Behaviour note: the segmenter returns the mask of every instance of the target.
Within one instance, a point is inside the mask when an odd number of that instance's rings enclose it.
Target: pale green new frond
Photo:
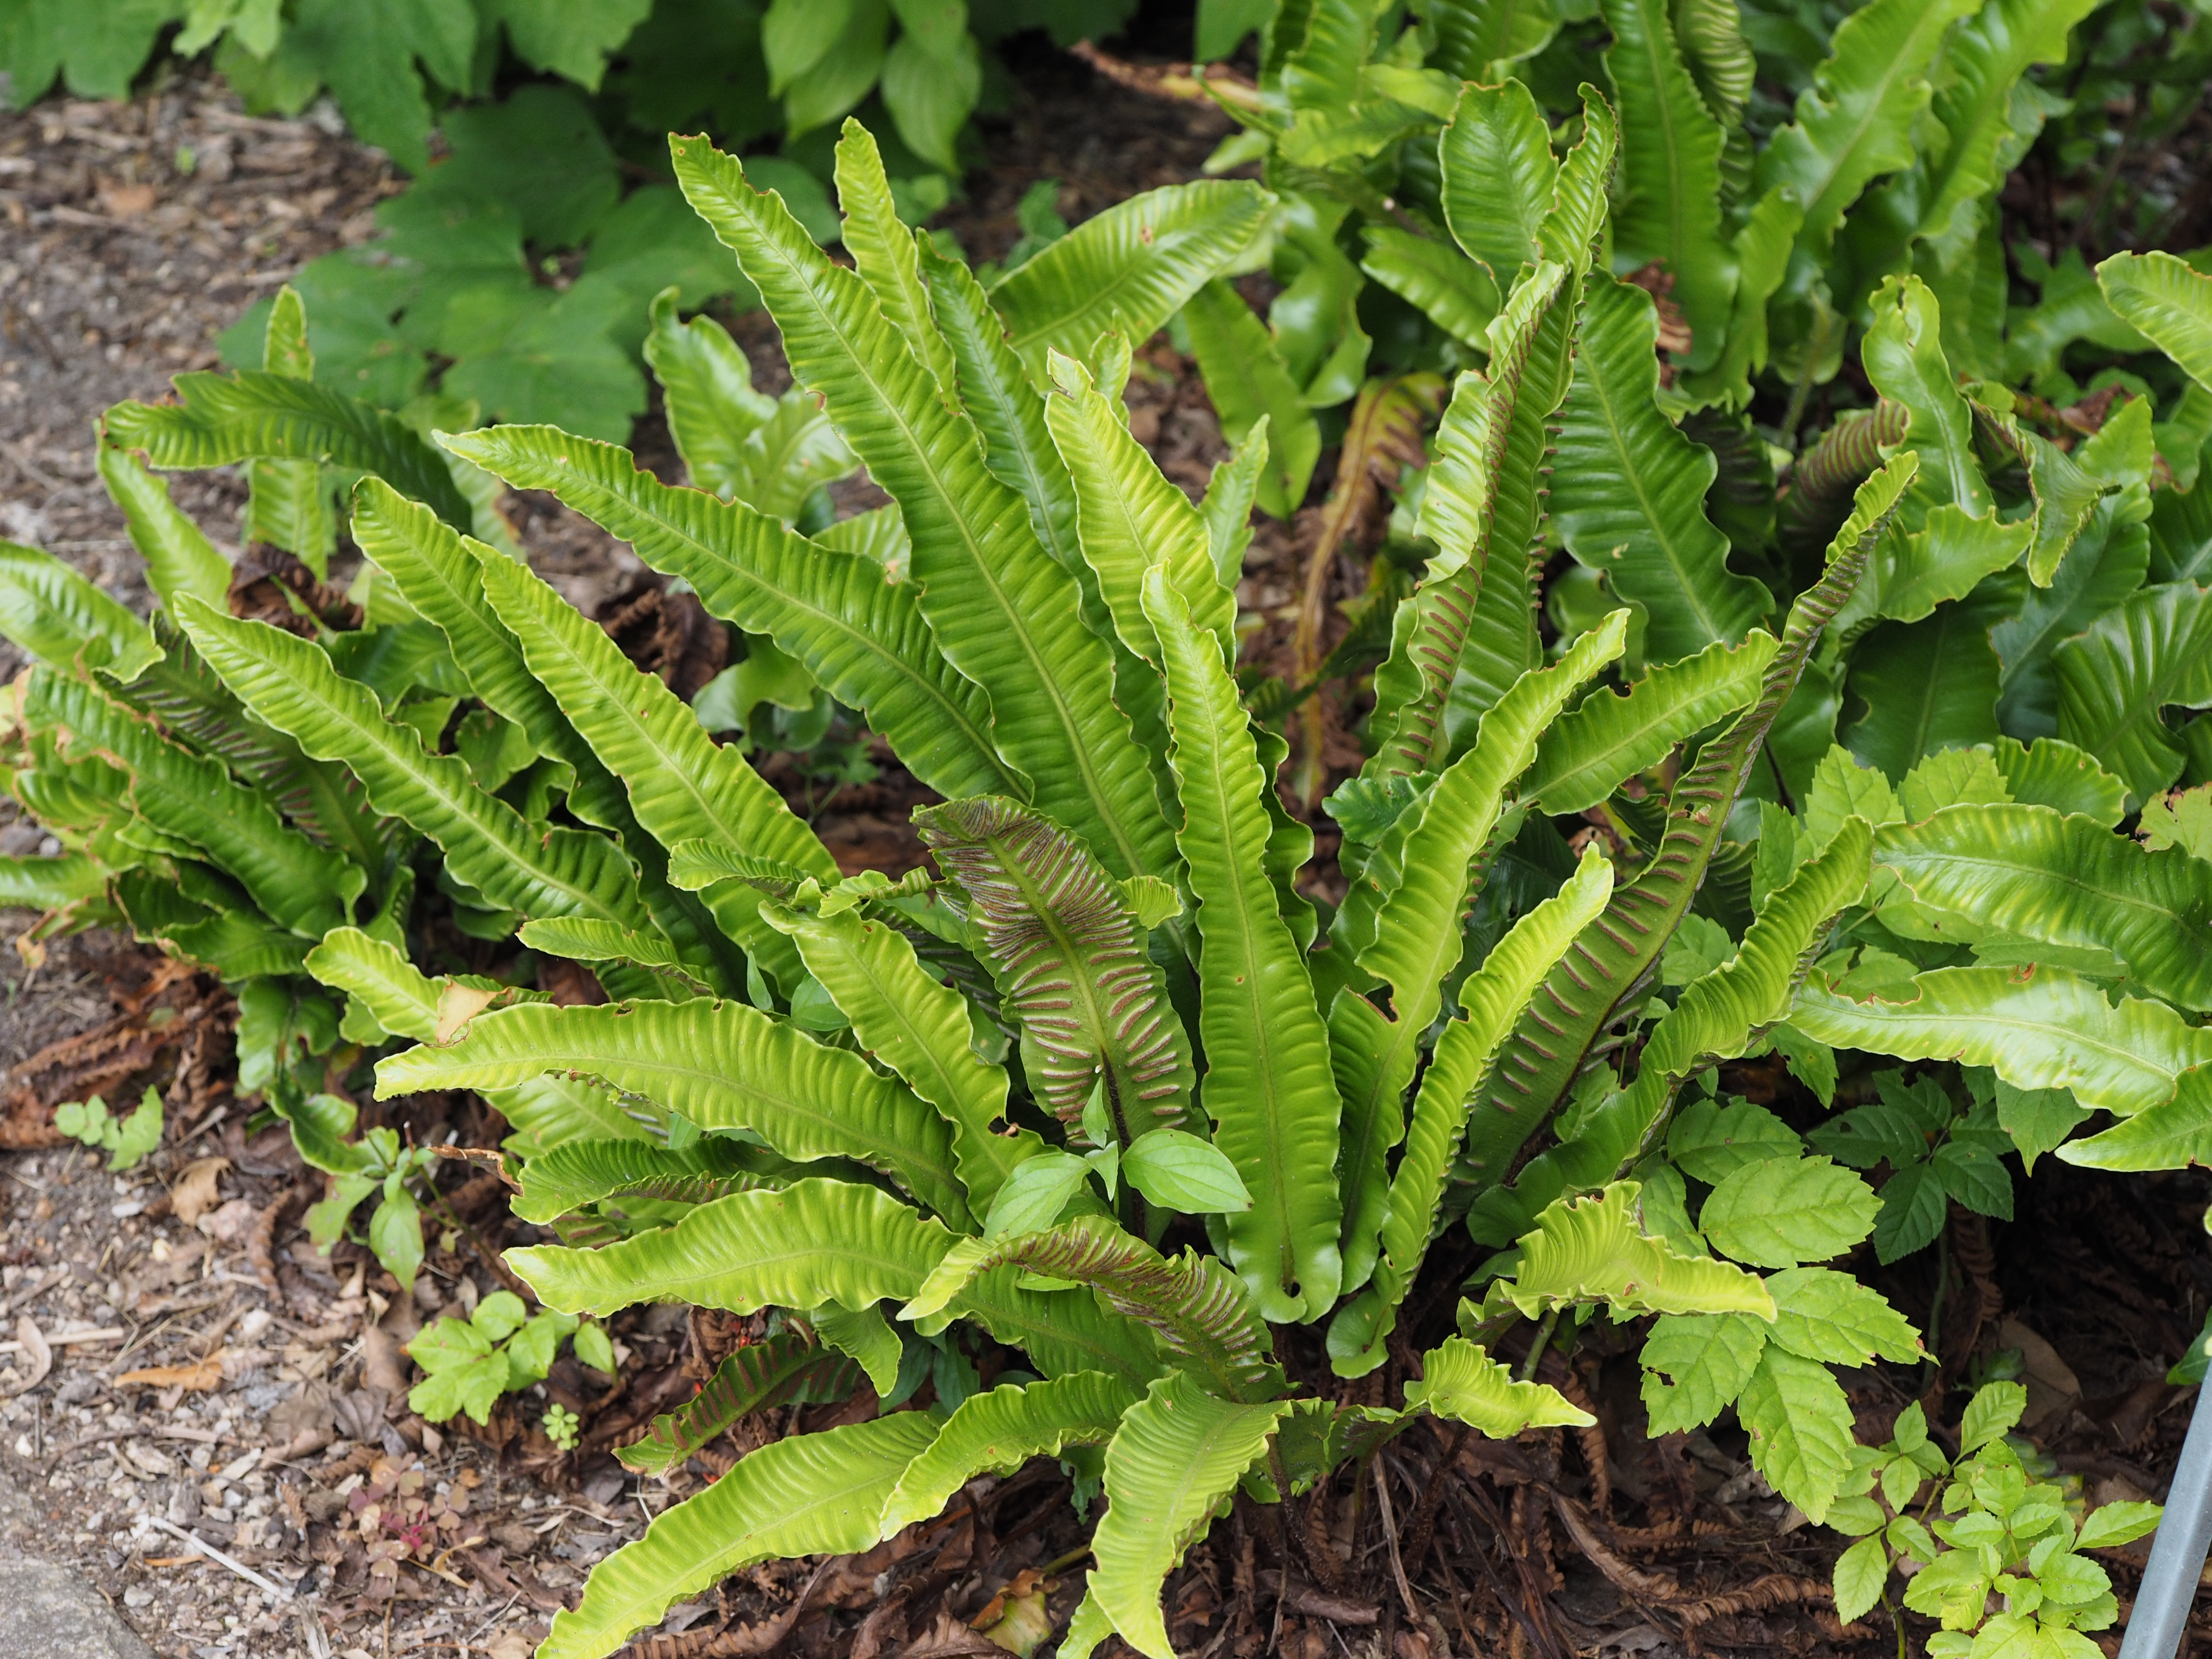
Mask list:
[[[841,701],[864,712],[918,778],[950,796],[988,791],[1027,794],[1027,781],[1006,766],[991,747],[989,697],[944,659],[909,585],[888,581],[881,565],[859,554],[832,552],[744,505],[662,484],[622,449],[542,428],[504,426],[447,440],[449,447],[521,489],[546,489],[630,544],[650,567],[688,581],[710,611],[752,632],[769,634]]]
[[[1533,806],[1550,815],[1578,812],[1607,799],[1623,781],[1659,763],[1674,744],[1748,704],[1757,696],[1762,677],[1778,645],[1764,629],[1753,629],[1739,645],[1717,641],[1690,657],[1656,667],[1620,691],[1595,691],[1547,730],[1520,793]]]
[[[951,349],[936,325],[929,294],[920,270],[915,237],[897,215],[875,138],[858,120],[847,118],[835,150],[835,178],[842,214],[842,240],[861,276],[872,289],[884,313],[949,397],[957,393],[957,371]]]
[[[2191,1027],[2164,1004],[2126,997],[2113,1004],[2098,981],[2057,968],[1976,967],[1931,969],[1916,975],[1911,1000],[1855,1000],[1814,979],[1798,991],[1789,1024],[1824,1043],[1911,1060],[1940,1059],[1992,1066],[2005,1081],[2022,1089],[2069,1088],[2082,1104],[2129,1115],[2172,1098],[2179,1073],[2212,1061],[2212,1030]]]
[[[936,1441],[908,1468],[884,1504],[880,1529],[887,1536],[915,1522],[933,1519],[966,1482],[981,1474],[1012,1474],[1035,1456],[1054,1456],[1069,1445],[1105,1443],[1141,1396],[1120,1379],[1099,1372],[1084,1372],[1024,1385],[1009,1383],[969,1397],[948,1417]]]
[[[1638,1182],[1615,1182],[1598,1194],[1556,1200],[1537,1216],[1534,1230],[1520,1238],[1521,1262],[1505,1293],[1523,1315],[1534,1318],[1549,1308],[1595,1301],[1632,1311],[1675,1314],[1740,1313],[1770,1321],[1775,1316],[1773,1301],[1758,1276],[1714,1258],[1677,1254],[1664,1239],[1646,1236],[1640,1224]]]
[[[944,1226],[873,1187],[811,1178],[782,1188],[734,1193],[696,1208],[672,1227],[629,1237],[593,1250],[543,1244],[509,1250],[504,1258],[550,1308],[604,1316],[641,1302],[687,1302],[746,1314],[769,1306],[804,1310],[832,1303],[854,1310],[914,1294],[954,1238]]]
[[[2084,1168],[2130,1171],[2183,1169],[2192,1164],[2212,1165],[2212,1070],[2201,1067],[2180,1073],[2173,1096],[2095,1135],[2067,1143],[2054,1149],[2062,1160]]]
[[[440,1024],[441,986],[415,967],[398,947],[353,927],[331,929],[306,958],[306,969],[316,980],[361,1000],[386,1032],[426,1042],[434,1037]]]
[[[738,257],[778,321],[796,375],[818,392],[876,482],[897,501],[913,544],[913,576],[938,646],[954,665],[990,692],[994,742],[1008,763],[1035,781],[1037,805],[1083,836],[1116,874],[1171,874],[1176,860],[1146,759],[1114,696],[1111,651],[1081,623],[1076,580],[1039,544],[1024,503],[988,471],[975,427],[945,403],[933,378],[895,331],[860,276],[831,263],[775,198],[751,191],[738,162],[701,140],[672,140],[677,173],[692,204]],[[1133,239],[1148,209],[1141,197],[1091,221],[1125,225]],[[1050,251],[1018,270],[1023,276],[1053,258]]]
[[[1407,1409],[1425,1408],[1435,1415],[1469,1425],[1490,1439],[1511,1439],[1526,1429],[1558,1426],[1586,1426],[1596,1420],[1547,1385],[1515,1379],[1509,1370],[1467,1338],[1454,1336],[1422,1357],[1422,1377],[1406,1385]]]
[[[455,1042],[413,1048],[381,1061],[377,1068],[380,1098],[428,1088],[507,1088],[551,1072],[589,1077],[678,1113],[702,1130],[750,1130],[783,1157],[800,1161],[845,1156],[884,1170],[956,1225],[965,1226],[968,1211],[954,1168],[950,1127],[935,1112],[853,1052],[821,1044],[797,1027],[739,1003],[696,1000],[591,1006],[521,1006],[478,1016]]]
[[[832,916],[768,905],[763,919],[793,939],[805,967],[849,1020],[860,1042],[931,1103],[951,1127],[953,1150],[970,1206],[984,1214],[1013,1167],[1043,1146],[1035,1131],[997,1132],[1006,1106],[1007,1077],[1004,1068],[985,1063],[973,1050],[968,1004],[959,993],[937,982],[921,966],[911,942],[893,927],[848,910]]]
[[[178,592],[191,592],[214,607],[226,605],[232,568],[192,520],[174,505],[166,484],[153,477],[137,459],[103,441],[96,449],[96,464],[104,486],[124,514],[131,539],[145,562],[147,583],[165,605]]]
[[[1276,205],[1273,196],[1247,180],[1203,180],[1144,191],[1098,213],[1001,278],[991,292],[992,302],[1006,321],[1010,344],[1041,385],[1051,349],[1085,360],[1101,335],[1114,331],[1133,343],[1147,339],[1203,285],[1243,255]]]
[[[635,877],[612,842],[559,827],[545,832],[526,823],[509,805],[481,790],[459,757],[428,755],[416,728],[388,719],[368,687],[340,677],[319,647],[265,623],[223,617],[188,594],[177,600],[178,619],[203,657],[258,716],[297,738],[309,755],[344,763],[361,781],[378,811],[404,820],[441,846],[452,873],[496,905],[530,915],[594,915],[641,931],[653,925],[639,896]]]
[[[1097,1564],[1089,1579],[1090,1591],[1124,1639],[1150,1659],[1176,1659],[1160,1610],[1163,1581],[1231,1498],[1243,1473],[1260,1459],[1290,1401],[1243,1406],[1209,1396],[1188,1373],[1177,1372],[1155,1383],[1147,1396],[1127,1413],[1107,1449],[1105,1485],[1110,1504],[1092,1540]]]
[[[556,1613],[552,1630],[538,1650],[542,1659],[603,1659],[639,1629],[659,1622],[670,1603],[760,1560],[866,1551],[882,1537],[878,1521],[884,1498],[908,1465],[930,1445],[939,1429],[927,1413],[905,1412],[811,1435],[786,1437],[750,1454],[714,1485],[652,1520],[644,1537],[621,1548],[593,1569],[578,1608]]]

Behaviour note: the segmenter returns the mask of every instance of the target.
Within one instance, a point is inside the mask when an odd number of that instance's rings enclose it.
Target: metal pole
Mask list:
[[[2124,1638],[2119,1659],[2174,1659],[2212,1540],[2212,1386],[2200,1387],[2191,1424],[2161,1522],[2154,1534],[2148,1562]]]

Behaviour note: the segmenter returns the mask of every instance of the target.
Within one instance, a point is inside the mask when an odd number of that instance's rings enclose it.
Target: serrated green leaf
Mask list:
[[[1796,1356],[1770,1342],[1738,1400],[1738,1412],[1751,1436],[1750,1453],[1753,1464],[1778,1492],[1815,1523],[1824,1519],[1851,1465],[1853,1413],[1844,1393],[1824,1364]]]
[[[1705,1426],[1737,1397],[1752,1377],[1768,1341],[1768,1325],[1742,1314],[1666,1316],[1655,1322],[1641,1352],[1642,1394],[1652,1435],[1685,1431]]]
[[[1868,1364],[1875,1355],[1907,1364],[1925,1358],[1914,1328],[1877,1292],[1845,1273],[1825,1267],[1801,1267],[1772,1274],[1765,1282],[1777,1310],[1769,1340],[1796,1355],[1828,1364],[1855,1367]]]

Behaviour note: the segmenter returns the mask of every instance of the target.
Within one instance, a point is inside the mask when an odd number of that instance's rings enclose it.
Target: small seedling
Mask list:
[[[83,1103],[66,1102],[55,1108],[55,1127],[61,1133],[110,1153],[109,1170],[118,1172],[132,1168],[160,1143],[165,1121],[159,1091],[149,1086],[137,1106],[126,1118],[111,1115],[102,1097],[96,1095]]]

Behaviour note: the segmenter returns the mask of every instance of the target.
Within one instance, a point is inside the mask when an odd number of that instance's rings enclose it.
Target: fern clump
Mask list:
[[[1934,1554],[1872,1483],[1935,1470],[1912,1435],[1868,1453],[1833,1367],[1928,1360],[1915,1325],[1846,1266],[1864,1242],[1887,1263],[1935,1238],[1952,1206],[2009,1213],[2008,1152],[2145,1169],[2201,1154],[2210,807],[2160,800],[2200,742],[2165,710],[2204,705],[2190,498],[2154,497],[2158,436],[2211,406],[2212,280],[2160,255],[2106,262],[2099,293],[2168,359],[2173,421],[2139,397],[2065,447],[1987,375],[1987,311],[1959,263],[1984,245],[1998,136],[1984,117],[2065,43],[2056,14],[1995,64],[1966,49],[2003,21],[1875,5],[1855,14],[1769,149],[1745,155],[1746,55],[1725,15],[1608,4],[1610,82],[1549,110],[1510,67],[1556,27],[1477,36],[1454,5],[1382,42],[1370,8],[1284,10],[1243,112],[1266,182],[1201,180],[1121,203],[986,283],[900,216],[873,138],[849,123],[836,152],[848,266],[828,258],[783,199],[703,139],[671,140],[678,181],[777,322],[799,391],[771,404],[713,325],[657,308],[650,349],[694,487],[664,485],[617,447],[532,425],[422,436],[279,372],[185,380],[181,404],[116,411],[105,464],[137,494],[163,611],[150,629],[27,550],[9,555],[6,627],[40,659],[21,698],[19,791],[73,851],[13,878],[218,964],[284,1033],[257,1084],[341,1195],[407,1176],[306,1073],[344,1035],[381,1097],[475,1089],[518,1128],[519,1216],[554,1231],[508,1258],[557,1322],[665,1300],[770,1316],[770,1332],[623,1454],[633,1468],[668,1471],[748,1410],[875,1389],[881,1415],[761,1448],[600,1565],[544,1651],[605,1655],[682,1596],[763,1559],[869,1549],[982,1474],[1054,1455],[1103,1479],[1094,1571],[1061,1650],[1079,1659],[1109,1633],[1169,1659],[1161,1583],[1235,1492],[1279,1504],[1431,1419],[1492,1436],[1588,1420],[1537,1369],[1587,1316],[1638,1321],[1647,1425],[1669,1433],[1736,1413],[1759,1470],[1805,1517],[1885,1541],[1849,1555],[1847,1606],[1880,1594],[1893,1553]],[[744,708],[785,685],[878,735],[940,800],[916,814],[927,867],[851,876],[757,769],[487,532],[488,480],[556,493],[746,636]],[[1285,683],[1239,670],[1237,584],[1255,506],[1287,514],[1306,494],[1324,404],[1354,400],[1340,490],[1401,465],[1395,538],[1351,638]],[[272,507],[347,467],[368,630],[245,618],[126,447],[168,466],[246,460]],[[1132,346],[1179,318],[1237,443],[1195,502],[1163,475],[1122,419]],[[1313,830],[1277,793],[1296,714],[1316,785],[1318,684],[1372,669],[1363,765],[1328,794],[1343,900],[1320,902]],[[433,890],[481,937],[592,963],[615,1001],[562,1007],[434,957],[415,896]],[[1434,361],[1371,378],[1340,236],[1358,210],[1366,272],[1450,337]],[[1874,402],[1792,454],[1786,442],[1852,334]],[[1275,258],[1334,336],[1262,325],[1228,281]],[[1731,1092],[1729,1064],[1773,1055],[1832,1116],[1812,1127]],[[441,1396],[485,1403],[528,1365],[456,1331]],[[1988,1437],[1957,1487],[1995,1516],[2028,1503],[2025,1468]],[[1453,1231],[1481,1260],[1448,1323],[1412,1293]],[[892,504],[834,523],[814,490],[857,462]],[[2094,1629],[2107,1608],[2057,1569],[2049,1629]],[[971,1355],[990,1342],[1019,1353],[1018,1379],[977,1392]],[[1977,1522],[1942,1573],[1995,1580],[2018,1553],[1967,1558]],[[1778,371],[1792,384],[1779,429],[1752,420]],[[1940,152],[1902,143],[1927,107],[1946,124]],[[1401,1356],[1397,1398],[1349,1388]],[[2095,1109],[2127,1121],[2069,1144]]]

